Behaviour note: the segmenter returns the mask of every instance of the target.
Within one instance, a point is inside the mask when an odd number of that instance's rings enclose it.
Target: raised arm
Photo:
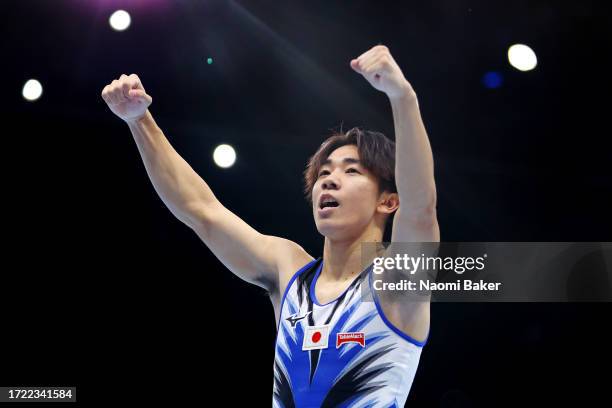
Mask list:
[[[440,242],[440,233],[436,213],[436,191],[432,150],[420,113],[416,94],[385,45],[378,45],[351,61],[351,67],[360,74],[376,89],[385,93],[388,97],[392,107],[396,144],[395,176],[400,205],[394,218],[392,242]]]
[[[102,96],[112,112],[127,123],[135,141],[149,177],[157,193],[173,214],[181,221],[194,230],[207,246],[224,265],[240,278],[264,288],[272,294],[279,291],[279,282],[284,280],[282,274],[312,259],[299,245],[286,239],[262,234],[251,227],[221,204],[207,184],[174,149],[154,120],[148,108],[153,100],[146,92],[138,76],[133,74],[128,76],[123,75],[105,87],[102,92]]]
[[[396,142],[395,175],[400,204],[393,221],[392,242],[440,242],[440,234],[436,212],[436,193],[432,152],[428,138],[420,113],[416,94],[386,47],[379,44],[350,62],[351,67],[360,74],[376,89],[385,93],[388,97],[392,107]],[[380,297],[382,306],[390,322],[414,339],[424,342],[428,335],[430,323],[430,297],[396,296],[390,291],[380,291]],[[389,279],[396,282],[401,278],[408,277],[398,273]],[[425,251],[437,251],[437,246],[428,245],[423,247]]]

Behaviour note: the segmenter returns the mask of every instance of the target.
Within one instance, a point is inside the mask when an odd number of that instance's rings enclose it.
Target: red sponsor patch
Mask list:
[[[353,333],[337,333],[336,348],[339,348],[342,344],[349,343],[355,343],[359,344],[363,347],[365,347],[365,332],[355,332]]]

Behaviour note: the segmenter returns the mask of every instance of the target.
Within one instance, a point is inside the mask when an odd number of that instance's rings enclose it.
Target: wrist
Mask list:
[[[389,100],[391,105],[394,110],[398,109],[400,110],[411,109],[409,110],[418,109],[418,103],[417,96],[411,86],[410,88],[405,90],[401,93],[397,95],[392,97],[390,95]]]
[[[398,91],[388,96],[391,102],[416,102],[417,96],[414,90],[409,82],[406,81],[400,86]]]
[[[125,119],[123,120],[130,126],[144,124],[144,123],[149,121],[153,118],[152,117],[148,109],[141,115],[141,116],[133,118]]]

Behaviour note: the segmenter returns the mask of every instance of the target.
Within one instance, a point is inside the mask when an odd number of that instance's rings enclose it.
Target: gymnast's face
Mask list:
[[[380,199],[378,179],[360,164],[357,146],[353,145],[345,145],[333,151],[319,171],[318,177],[314,185],[312,194],[313,204],[313,213],[318,231],[323,235],[332,239],[350,239],[358,237],[370,226],[374,225]]]

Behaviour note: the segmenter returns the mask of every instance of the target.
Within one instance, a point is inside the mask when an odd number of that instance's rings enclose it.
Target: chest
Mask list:
[[[322,305],[327,304],[336,300],[344,294],[352,283],[354,279],[350,279],[343,281],[327,281],[323,279],[318,279],[313,282],[311,289],[311,293],[314,297],[313,301]]]

